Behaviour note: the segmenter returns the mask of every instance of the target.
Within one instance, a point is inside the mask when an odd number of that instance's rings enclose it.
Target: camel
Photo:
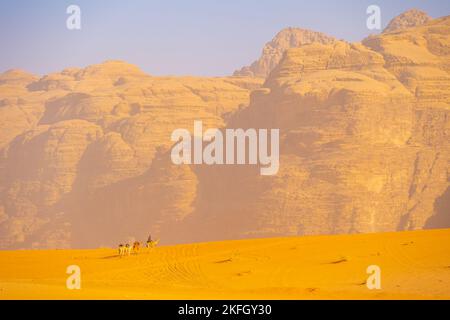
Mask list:
[[[125,246],[123,244],[119,244],[118,250],[119,256],[121,256],[125,255]]]
[[[138,254],[140,249],[140,242],[136,241],[133,244],[132,250],[134,254]]]
[[[153,240],[147,241],[146,246],[147,244],[147,248],[153,248],[159,243],[159,239],[155,240]]]
[[[120,257],[127,255],[134,254],[138,254],[140,250],[142,244],[138,241],[134,241],[132,245],[128,244],[128,243],[124,245],[123,244],[119,244],[118,248],[118,252]],[[159,243],[159,239],[155,240],[151,240],[147,241],[146,246],[148,249],[153,248]]]
[[[132,247],[127,243],[125,246],[125,253],[126,255],[130,255],[131,253],[131,251]]]

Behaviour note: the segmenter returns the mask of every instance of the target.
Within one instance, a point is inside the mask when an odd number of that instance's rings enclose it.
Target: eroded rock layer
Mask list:
[[[89,247],[112,245],[135,238],[145,240],[149,233],[167,243],[269,236],[390,231],[450,226],[449,195],[450,147],[450,17],[444,17],[367,38],[361,43],[352,44],[337,40],[309,41],[282,52],[279,62],[270,63],[271,74],[264,82],[256,77],[200,78],[190,77],[153,77],[126,63],[112,61],[82,69],[69,69],[40,78],[15,69],[0,76],[0,248],[51,247]],[[261,176],[259,167],[248,165],[174,165],[170,160],[171,132],[178,128],[193,129],[194,120],[202,120],[204,128],[280,128],[280,170],[276,176]]]

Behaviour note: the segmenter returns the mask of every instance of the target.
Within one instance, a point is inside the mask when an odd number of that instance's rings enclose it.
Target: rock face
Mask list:
[[[205,212],[217,211],[216,216],[234,220],[240,219],[239,232],[226,235],[232,239],[238,235],[269,236],[334,233],[374,232],[424,228],[433,214],[435,201],[448,189],[449,141],[449,120],[450,112],[448,95],[442,93],[441,85],[450,88],[450,79],[439,63],[427,67],[434,72],[427,73],[431,79],[420,84],[420,88],[434,90],[422,98],[418,93],[421,89],[405,87],[393,71],[385,68],[386,61],[383,55],[361,45],[338,42],[332,45],[313,44],[296,49],[288,50],[283,60],[267,80],[265,88],[254,93],[251,105],[240,114],[231,125],[245,128],[258,127],[281,128],[280,172],[274,177],[260,177],[257,173],[247,175],[237,172],[226,172],[230,186],[221,188],[228,189],[233,185],[235,194],[222,202],[204,201],[212,205]],[[217,226],[207,228],[216,232],[229,221],[219,221]],[[249,194],[248,198],[237,200],[237,194]],[[232,217],[225,212],[238,212]],[[440,83],[430,87],[430,81]],[[206,189],[213,192],[209,185]]]
[[[324,44],[329,44],[335,41],[335,39],[322,33],[300,28],[286,28],[281,31],[269,42],[264,46],[262,54],[260,58],[249,66],[244,67],[239,70],[234,72],[234,76],[253,76],[266,78],[280,61],[285,51],[291,48],[296,48],[306,44],[308,44],[316,42]]]
[[[427,23],[431,21],[432,19],[428,14],[420,10],[412,9],[405,12],[391,20],[387,27],[383,31],[383,33],[393,32],[405,29],[422,25]]]
[[[139,218],[146,215],[151,223],[161,212],[161,218],[168,222],[170,217],[177,219],[190,212],[189,208],[182,212],[177,212],[177,203],[184,204],[182,199],[172,201],[174,197],[185,197],[189,202],[196,189],[196,178],[184,168],[174,168],[172,173],[159,169],[157,154],[172,145],[170,133],[177,128],[190,128],[196,119],[201,118],[207,126],[221,127],[228,116],[243,105],[248,105],[250,90],[261,86],[261,80],[248,78],[163,78],[151,77],[132,65],[118,61],[110,61],[81,69],[70,69],[38,79],[17,71],[8,72],[0,76],[0,157],[0,248],[85,246],[110,243],[114,234],[122,238],[139,234],[139,227],[148,232],[149,224]],[[147,194],[153,192],[156,201],[147,205]],[[187,184],[175,179],[180,176],[188,177]],[[119,195],[114,199],[109,198],[116,190]],[[104,203],[101,195],[108,195]],[[124,232],[116,231],[123,226]],[[127,218],[130,223],[122,223]]]
[[[449,195],[450,149],[450,16],[418,26],[374,36],[354,44],[333,40],[328,43],[312,42],[286,51],[262,86],[260,78],[236,77],[223,78],[153,77],[126,63],[114,61],[81,69],[70,69],[38,79],[20,72],[0,75],[0,248],[89,247],[112,245],[135,238],[143,240],[149,233],[167,243],[291,235],[372,232],[450,227]],[[171,132],[178,128],[192,129],[194,120],[203,120],[204,129],[212,127],[280,129],[280,170],[276,176],[261,176],[258,166],[173,165],[170,158]]]

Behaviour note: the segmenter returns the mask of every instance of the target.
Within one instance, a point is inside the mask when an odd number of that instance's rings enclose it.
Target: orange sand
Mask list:
[[[450,229],[439,230],[352,235],[296,237],[216,242],[159,247],[148,251],[143,250],[139,255],[119,258],[115,249],[22,251],[0,251],[0,299],[232,299],[450,299]],[[68,265],[78,265],[81,269],[81,290],[67,290],[66,285],[66,269]],[[369,290],[365,284],[367,278],[366,267],[373,264],[381,266],[381,290]]]

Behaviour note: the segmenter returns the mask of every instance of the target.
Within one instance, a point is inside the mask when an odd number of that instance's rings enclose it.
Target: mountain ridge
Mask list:
[[[214,78],[149,76],[128,63],[114,61],[81,69],[73,68],[39,78],[17,71],[0,75],[0,248],[48,248],[93,247],[146,238],[150,232],[166,243],[174,243],[277,236],[376,232],[450,226],[447,209],[450,166],[450,91],[450,17],[443,17],[413,27],[368,37],[358,44],[332,39],[327,43],[314,42],[284,51],[266,79],[259,77],[230,77]],[[202,120],[205,128],[280,128],[280,172],[275,177],[261,177],[257,169],[250,166],[176,166],[170,162],[171,132],[178,128],[191,128],[195,120]]]

